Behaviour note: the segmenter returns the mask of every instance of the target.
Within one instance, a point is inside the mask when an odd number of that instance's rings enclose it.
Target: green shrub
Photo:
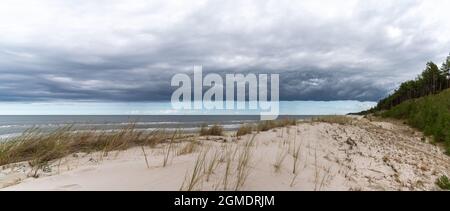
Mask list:
[[[450,190],[450,181],[448,177],[444,175],[442,176],[441,177],[437,179],[436,184],[437,185],[442,189],[445,190]]]
[[[401,119],[405,119],[409,125],[423,131],[427,135],[433,135],[435,142],[444,142],[446,147],[447,153],[450,153],[450,89],[449,89],[438,94],[412,100],[406,101],[382,113],[382,117],[388,117]]]

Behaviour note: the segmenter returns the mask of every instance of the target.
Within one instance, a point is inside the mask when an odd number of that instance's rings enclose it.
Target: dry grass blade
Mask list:
[[[147,155],[145,151],[144,146],[141,146],[142,151],[144,155],[145,160],[147,168],[150,168],[148,161]]]
[[[232,158],[230,157],[228,157],[226,161],[225,172],[224,174],[223,185],[224,190],[227,190],[229,181],[229,177],[231,173],[232,163]]]
[[[294,187],[296,179],[297,179],[298,175],[298,173],[294,174],[294,175],[291,181],[290,186],[290,187]]]
[[[195,189],[200,182],[202,178],[203,174],[203,169],[208,150],[206,150],[199,153],[195,162],[194,167],[189,177],[189,172],[186,173],[185,180],[182,185],[180,189],[181,190],[187,191],[191,191],[195,190]]]
[[[275,161],[275,163],[273,165],[276,173],[277,171],[277,174],[280,170],[282,166],[282,164],[287,156],[288,154],[287,150],[285,150],[285,149],[281,147],[277,153]]]
[[[171,150],[172,152],[172,147],[174,143],[175,138],[178,132],[178,130],[175,130],[173,133],[172,138],[171,136],[170,141],[166,148],[165,146],[164,152],[163,167],[166,167],[168,163],[170,155]]]
[[[331,168],[332,167],[328,167],[327,170],[326,168],[322,177],[322,179],[319,186],[319,191],[322,190],[322,189],[326,184],[329,179],[330,179],[331,175],[330,176]]]
[[[215,170],[219,165],[219,153],[216,149],[210,158],[209,162],[205,162],[205,166],[206,165],[204,169],[205,169],[206,179],[207,183],[209,181],[210,177],[214,172]]]
[[[223,186],[223,190],[227,190],[228,189],[229,181],[230,176],[232,172],[232,162],[238,148],[236,147],[233,151],[233,149],[231,146],[230,148],[226,148],[226,150],[222,158],[218,161],[223,160],[221,161],[226,162],[225,164],[225,168],[223,180],[222,182]]]
[[[298,170],[299,159],[300,155],[300,150],[301,146],[300,146],[296,149],[295,150],[293,156],[293,172],[291,173],[296,174]]]
[[[317,150],[315,147],[314,156],[314,166],[315,170],[314,175],[314,184],[315,182],[314,190],[317,191],[318,189],[319,184],[320,170],[318,165],[317,154]]]
[[[244,185],[249,174],[250,166],[249,166],[252,155],[252,146],[253,146],[256,135],[256,134],[252,136],[250,140],[245,143],[244,147],[240,153],[238,157],[237,167],[236,172],[236,182],[234,190],[237,191],[241,189]]]

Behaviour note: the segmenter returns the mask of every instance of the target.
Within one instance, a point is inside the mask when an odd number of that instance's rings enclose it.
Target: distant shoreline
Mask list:
[[[39,128],[44,131],[49,132],[65,126],[72,126],[79,131],[95,129],[102,130],[115,130],[120,129],[130,123],[136,124],[136,129],[150,131],[156,129],[176,130],[182,128],[187,131],[193,132],[199,129],[202,124],[219,124],[223,126],[225,130],[230,131],[237,130],[241,124],[258,122],[260,117],[256,115],[26,115],[14,116],[0,116],[0,138],[5,138],[19,135],[26,130],[35,127]],[[287,118],[302,119],[320,116],[321,115],[281,115],[279,119]]]

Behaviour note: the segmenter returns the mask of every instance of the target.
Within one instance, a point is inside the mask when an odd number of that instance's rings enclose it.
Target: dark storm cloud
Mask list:
[[[247,1],[132,1],[76,1],[19,1],[1,2],[0,13],[0,101],[41,101],[64,100],[103,101],[137,101],[168,100],[174,88],[170,87],[170,78],[177,73],[191,73],[193,65],[203,65],[205,72],[229,73],[233,72],[252,73],[280,73],[280,97],[284,100],[377,100],[384,96],[402,81],[412,78],[421,71],[427,61],[441,61],[450,49],[450,27],[448,21],[448,1]]]

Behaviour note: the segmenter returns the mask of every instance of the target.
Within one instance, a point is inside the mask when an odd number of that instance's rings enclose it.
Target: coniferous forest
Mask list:
[[[446,89],[450,88],[450,54],[439,68],[434,62],[427,62],[426,67],[420,75],[414,80],[407,81],[401,84],[399,88],[390,95],[384,99],[382,99],[374,109],[376,111],[383,110],[387,110],[405,101],[426,96],[433,94],[436,94]]]

